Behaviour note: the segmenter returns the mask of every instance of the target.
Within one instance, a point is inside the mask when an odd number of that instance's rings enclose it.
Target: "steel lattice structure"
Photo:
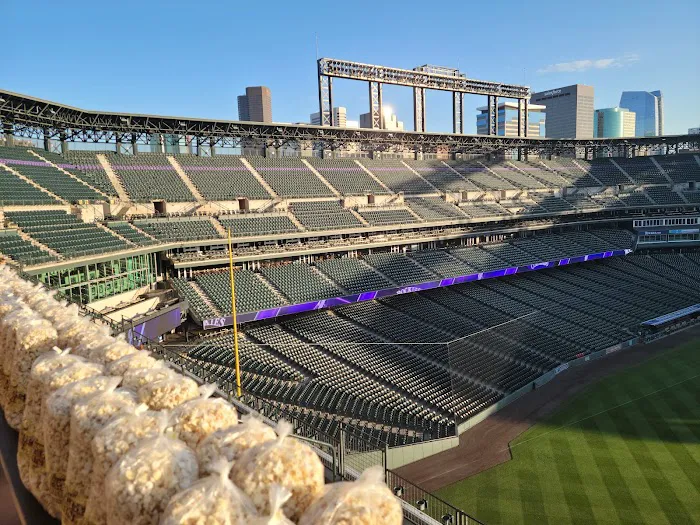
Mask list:
[[[394,151],[411,151],[417,154],[439,151],[452,154],[495,153],[516,149],[539,154],[557,154],[574,149],[582,149],[588,152],[601,148],[624,150],[632,154],[645,148],[666,146],[671,153],[682,149],[699,149],[700,135],[678,135],[672,136],[616,139],[554,139],[433,133],[401,132],[373,129],[359,129],[287,124],[273,124],[108,112],[85,110],[6,91],[0,90],[0,118],[4,134],[39,139],[59,139],[66,147],[69,141],[150,144],[152,135],[167,134],[191,137],[197,145],[229,147],[243,147],[251,143],[268,149],[290,144],[311,144],[326,151],[339,150],[351,144],[359,144],[362,150],[371,152]]]
[[[489,120],[489,135],[497,135],[497,101],[499,97],[517,99],[519,106],[523,108],[526,116],[530,92],[529,87],[489,81],[485,81],[468,78],[455,69],[429,65],[420,66],[410,70],[367,64],[329,58],[320,58],[318,62],[319,110],[322,118],[321,123],[326,126],[334,126],[332,86],[332,78],[342,78],[369,82],[370,89],[370,108],[372,128],[381,129],[381,84],[392,84],[412,87],[414,94],[414,129],[418,132],[426,132],[426,116],[425,93],[426,89],[449,91],[453,93],[453,133],[463,133],[463,114],[462,101],[465,93],[488,96]],[[527,136],[527,126],[520,125],[519,136],[523,137]],[[519,123],[525,122],[519,118]]]

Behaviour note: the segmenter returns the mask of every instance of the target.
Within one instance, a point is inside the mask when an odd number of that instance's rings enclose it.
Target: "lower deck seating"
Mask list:
[[[343,307],[332,313],[321,311],[290,317],[276,323],[244,328],[242,355],[250,355],[250,366],[272,377],[262,384],[244,376],[244,386],[298,414],[311,410],[320,415],[319,422],[347,422],[349,432],[376,427],[380,439],[395,445],[442,436],[454,431],[454,423],[475,416],[507,395],[564,362],[595,352],[632,338],[640,322],[700,301],[700,283],[694,277],[700,269],[700,255],[663,254],[626,256],[475,283],[469,283]],[[231,370],[230,340],[206,339],[189,355]],[[578,232],[577,243],[595,242],[584,232]],[[396,436],[412,436],[409,441]],[[335,432],[336,426],[323,426]]]

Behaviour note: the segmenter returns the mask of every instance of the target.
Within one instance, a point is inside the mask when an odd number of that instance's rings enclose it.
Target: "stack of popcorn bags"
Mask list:
[[[370,468],[356,481],[325,485],[323,464],[312,448],[291,436],[291,425],[281,421],[275,430],[253,415],[240,421],[234,405],[214,396],[215,386],[198,386],[196,382],[168,367],[166,363],[109,334],[107,329],[81,316],[77,307],[59,302],[42,287],[25,281],[7,266],[0,266],[0,406],[9,425],[19,432],[17,464],[22,481],[50,515],[65,524],[96,525],[219,524],[288,525],[399,525],[403,522],[401,506],[384,483],[381,467]]]

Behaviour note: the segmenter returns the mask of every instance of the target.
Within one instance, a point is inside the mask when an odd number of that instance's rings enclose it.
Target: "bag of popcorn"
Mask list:
[[[129,368],[123,375],[122,387],[130,388],[137,392],[143,386],[147,384],[152,383],[171,376],[176,373],[170,369],[165,361],[159,360],[151,368]]]
[[[357,481],[334,483],[326,486],[323,496],[317,500],[304,512],[299,521],[299,525],[338,525],[342,524],[363,525],[381,524],[386,525],[401,525],[403,521],[403,513],[400,503],[384,482],[383,468],[377,466],[366,469]]]
[[[24,409],[26,393],[32,364],[38,356],[50,350],[57,344],[57,334],[51,323],[35,316],[16,327],[15,348],[12,363],[10,378],[10,394],[4,407],[5,415],[9,425],[15,430],[19,430]]]
[[[171,422],[173,430],[179,438],[194,450],[200,441],[216,431],[235,426],[238,422],[238,416],[235,407],[223,399],[211,397],[217,389],[216,385],[204,385],[199,388],[200,397],[186,402],[173,409]]]
[[[276,434],[274,430],[263,422],[259,417],[247,416],[242,423],[233,427],[217,430],[201,441],[197,447],[196,451],[200,467],[200,472],[204,475],[212,472],[211,467],[218,458],[222,457],[235,464],[243,453],[253,447],[276,439]]]
[[[291,436],[292,425],[283,421],[278,424],[277,430],[278,436],[276,440],[258,445],[245,451],[236,463],[231,475],[233,482],[249,496],[261,514],[268,514],[270,510],[269,493],[273,484],[278,484],[290,491],[291,495],[283,507],[285,515],[292,521],[296,521],[313,502],[321,495],[324,485],[324,468],[319,458],[312,448]]]
[[[287,517],[284,512],[283,507],[290,498],[292,494],[288,489],[274,483],[270,488],[268,497],[269,503],[269,512],[267,515],[254,518],[250,521],[249,525],[295,525]]]
[[[43,427],[41,421],[41,411],[45,389],[45,384],[49,382],[52,375],[82,360],[80,358],[69,354],[69,350],[62,351],[56,347],[52,351],[42,354],[35,360],[30,373],[30,380],[18,443],[17,461],[20,477],[25,486],[37,497],[40,493],[39,489],[45,472],[45,465],[43,441]]]
[[[4,406],[8,395],[10,386],[9,381],[9,375],[11,367],[12,357],[14,353],[14,331],[10,328],[12,318],[21,311],[30,312],[24,307],[24,303],[17,296],[10,292],[7,292],[0,296],[0,406]]]
[[[133,354],[139,351],[137,348],[125,341],[123,334],[122,333],[118,338],[111,338],[108,344],[99,346],[95,348],[90,352],[89,359],[93,361],[105,364],[115,361],[127,355]]]
[[[134,353],[126,355],[118,359],[107,364],[105,368],[107,375],[124,376],[129,370],[136,369],[148,369],[154,367],[158,361],[158,360],[152,357],[148,351],[138,351]]]
[[[167,413],[150,411],[147,405],[141,404],[128,411],[113,420],[98,432],[92,442],[93,465],[90,483],[90,490],[85,510],[84,521],[92,525],[106,525],[106,514],[104,506],[104,493],[105,479],[108,472],[117,461],[125,454],[131,450],[143,440],[157,437],[160,433],[160,426],[162,417],[167,417]]]
[[[168,425],[167,414],[160,423],[158,437],[142,441],[123,456],[109,471],[105,479],[104,502],[108,525],[158,525],[161,516],[172,496],[191,486],[198,479],[198,467],[195,453],[181,441],[164,433]]]
[[[4,408],[6,407],[12,392],[11,378],[12,368],[16,346],[18,327],[36,317],[32,311],[25,306],[23,302],[16,302],[17,308],[13,311],[6,314],[2,321],[2,336],[4,343],[4,349],[2,357],[2,373],[3,377],[2,386],[2,391],[0,391],[0,405]]]
[[[198,384],[192,379],[172,371],[170,376],[156,381],[145,384],[139,388],[138,393],[139,402],[147,404],[153,410],[158,410],[171,409],[199,396]]]
[[[93,464],[92,441],[96,433],[121,414],[134,409],[136,405],[134,393],[129,390],[117,388],[121,381],[121,377],[112,377],[105,389],[75,404],[71,414],[69,456],[64,489],[64,498],[61,511],[62,523],[66,525],[79,523],[84,513],[89,493]]]
[[[67,384],[49,395],[45,400],[42,412],[46,470],[48,499],[50,503],[48,510],[54,518],[59,516],[68,464],[68,454],[70,438],[70,424],[72,407],[81,400],[105,389],[113,378],[101,375],[91,377]]]
[[[255,507],[246,495],[230,481],[229,476],[232,464],[223,459],[219,459],[214,465],[212,474],[205,478],[198,481],[188,488],[172,497],[161,518],[160,525],[202,524],[212,525],[229,525],[248,524],[257,513]]]

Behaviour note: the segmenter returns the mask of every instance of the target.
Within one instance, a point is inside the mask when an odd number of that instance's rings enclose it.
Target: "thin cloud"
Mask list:
[[[613,58],[589,59],[578,60],[547,65],[546,67],[538,69],[537,72],[543,74],[550,73],[573,72],[580,72],[592,69],[603,69],[618,68],[639,61],[639,56],[633,53],[629,53],[622,56]]]

